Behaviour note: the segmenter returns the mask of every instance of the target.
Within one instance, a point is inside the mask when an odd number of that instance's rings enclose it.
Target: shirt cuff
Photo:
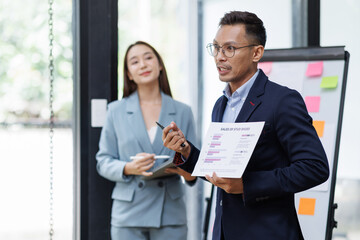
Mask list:
[[[173,162],[176,166],[178,166],[184,163],[185,161],[182,156],[179,152],[176,152],[174,157]]]

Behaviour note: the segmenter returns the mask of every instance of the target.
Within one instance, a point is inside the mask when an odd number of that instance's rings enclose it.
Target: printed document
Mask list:
[[[249,161],[260,135],[264,125],[264,122],[253,122],[231,123],[224,123],[213,122],[210,125],[203,143],[199,158],[192,174],[194,176],[203,176],[207,175],[212,176],[213,171],[220,177],[237,178],[241,178],[244,171]]]

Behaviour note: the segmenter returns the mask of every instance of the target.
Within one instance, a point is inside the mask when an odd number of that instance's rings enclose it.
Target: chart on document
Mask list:
[[[192,174],[194,176],[201,176],[210,175],[214,172],[220,177],[240,178],[244,171],[255,147],[264,125],[264,122],[254,122],[232,123],[224,123],[212,122],[210,125],[203,143],[199,158]]]

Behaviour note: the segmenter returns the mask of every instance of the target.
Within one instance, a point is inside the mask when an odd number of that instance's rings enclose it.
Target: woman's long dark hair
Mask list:
[[[145,42],[141,41],[134,42],[136,43],[130,45],[127,50],[124,58],[123,79],[124,79],[123,94],[123,98],[124,98],[132,94],[137,88],[137,84],[133,81],[129,79],[128,74],[128,64],[127,59],[128,53],[132,47],[136,46],[137,45],[144,45],[152,49],[158,60],[162,70],[160,71],[159,78],[159,84],[160,90],[171,97],[172,97],[165,66],[161,57],[159,53],[149,44]]]

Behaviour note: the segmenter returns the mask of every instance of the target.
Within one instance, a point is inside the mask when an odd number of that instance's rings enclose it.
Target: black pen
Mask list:
[[[164,127],[165,126],[163,126],[159,123],[156,121],[156,123],[163,131]],[[185,147],[185,144],[183,143],[179,146],[184,147]]]

